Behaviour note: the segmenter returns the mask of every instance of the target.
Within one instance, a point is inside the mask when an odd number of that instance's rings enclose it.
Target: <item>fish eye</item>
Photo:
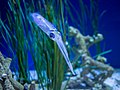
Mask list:
[[[50,33],[49,36],[51,38],[55,38],[55,34],[54,33]]]

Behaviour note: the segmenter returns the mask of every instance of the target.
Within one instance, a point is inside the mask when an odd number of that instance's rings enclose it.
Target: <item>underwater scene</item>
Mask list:
[[[118,0],[0,0],[0,90],[120,90],[120,39],[120,1]]]

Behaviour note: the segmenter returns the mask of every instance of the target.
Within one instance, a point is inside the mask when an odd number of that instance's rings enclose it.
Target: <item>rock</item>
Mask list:
[[[4,57],[0,51],[0,90],[23,90],[24,89],[23,84],[22,86],[19,82],[15,81],[12,77],[12,73],[10,69],[10,64],[12,60],[11,58],[4,58]]]
[[[108,78],[104,81],[104,85],[108,87],[106,88],[109,88],[109,90],[120,90],[120,70],[115,70],[117,71],[113,73],[112,77]]]

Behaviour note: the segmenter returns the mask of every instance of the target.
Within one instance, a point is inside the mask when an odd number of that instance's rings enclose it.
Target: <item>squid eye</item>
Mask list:
[[[49,36],[51,38],[55,38],[55,37],[54,33],[50,33]]]
[[[41,19],[41,16],[37,14],[34,14],[34,18],[35,17],[39,19]]]
[[[33,13],[34,17],[38,17],[39,15],[35,13],[34,15]]]

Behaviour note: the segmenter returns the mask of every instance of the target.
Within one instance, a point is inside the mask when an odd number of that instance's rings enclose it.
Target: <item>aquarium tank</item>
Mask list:
[[[74,90],[78,89],[83,90],[120,90],[120,62],[119,58],[120,44],[119,36],[120,32],[120,0],[1,0],[0,3],[0,90]]]

